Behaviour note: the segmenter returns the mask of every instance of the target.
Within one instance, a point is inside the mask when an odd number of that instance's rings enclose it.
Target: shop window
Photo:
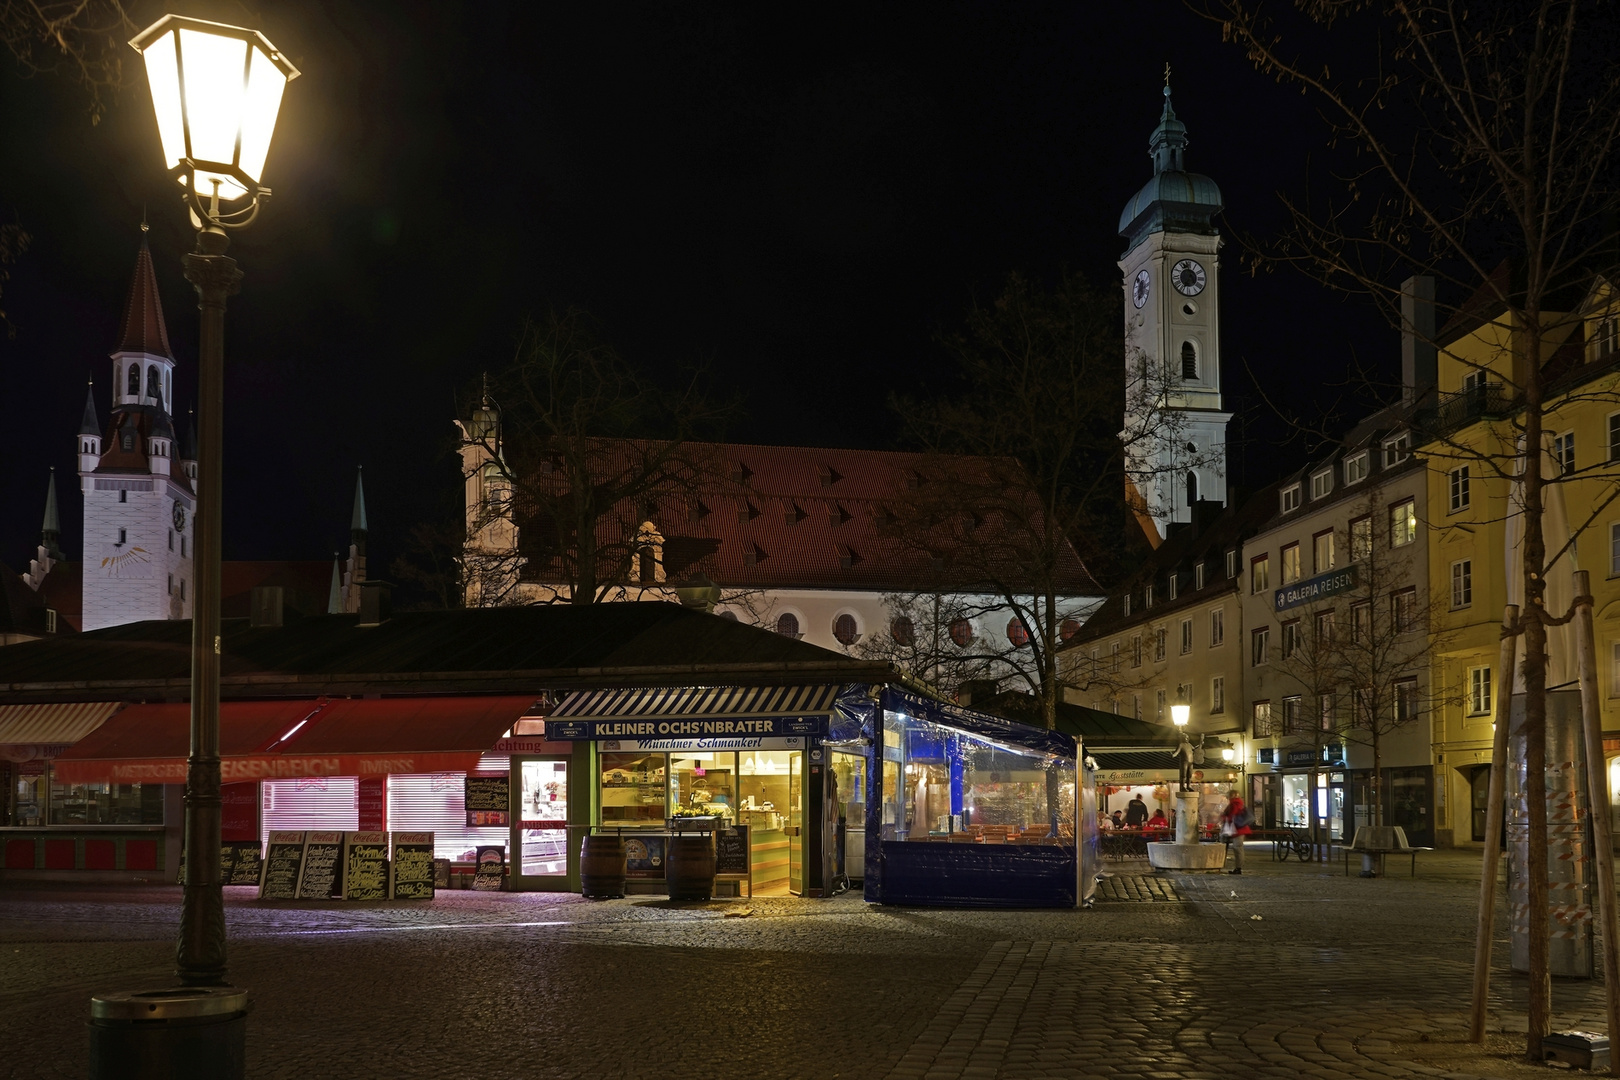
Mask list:
[[[954,644],[961,648],[966,648],[974,639],[974,633],[971,621],[964,618],[959,618],[952,621],[949,627],[949,635]]]
[[[1314,535],[1313,542],[1314,573],[1319,574],[1332,570],[1335,565],[1335,534],[1331,529]]]
[[[1253,728],[1254,737],[1268,737],[1274,734],[1272,723],[1271,703],[1267,700],[1255,701],[1252,706]]]
[[[842,613],[835,618],[832,629],[835,638],[841,645],[850,646],[855,644],[861,636],[855,616],[849,613]]]
[[[266,840],[270,831],[336,830],[358,830],[358,780],[353,777],[326,777],[289,780],[263,781],[260,786],[261,800],[261,827]],[[463,784],[462,774],[453,774],[453,781],[459,791]],[[497,831],[503,836],[508,835],[508,830],[504,828]]]
[[[1473,667],[1468,670],[1468,715],[1477,716],[1489,715],[1492,708],[1492,697],[1491,668],[1487,666]]]
[[[1251,665],[1258,667],[1267,663],[1269,647],[1269,627],[1263,627],[1252,631],[1251,639]]]
[[[36,759],[12,765],[9,800],[0,801],[0,809],[5,809],[5,802],[9,801],[9,817],[0,814],[0,824],[21,827],[37,827],[45,824],[49,795],[45,761]]]
[[[601,821],[604,826],[615,825],[658,824],[666,820],[667,760],[663,753],[604,753],[600,754],[601,776]]]
[[[1349,522],[1349,559],[1353,564],[1369,557],[1372,550],[1372,521],[1370,516],[1365,516]]]
[[[1251,559],[1251,593],[1257,594],[1269,589],[1269,555],[1260,555]]]
[[[1191,654],[1193,647],[1193,621],[1189,618],[1181,621],[1180,650],[1181,655]]]
[[[1415,541],[1417,521],[1415,511],[1415,501],[1407,500],[1390,508],[1389,531],[1391,547],[1400,547],[1410,544]]]
[[[1218,608],[1210,611],[1210,647],[1217,647],[1224,644],[1224,608]]]
[[[163,825],[163,786],[156,784],[60,784],[53,781],[49,788],[48,824],[53,825]]]
[[[1286,546],[1281,550],[1282,566],[1282,584],[1287,585],[1299,581],[1302,575],[1302,567],[1300,547],[1297,542]]]

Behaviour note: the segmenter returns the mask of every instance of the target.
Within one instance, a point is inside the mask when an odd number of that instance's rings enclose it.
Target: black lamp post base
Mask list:
[[[127,991],[97,995],[91,1001],[89,1079],[98,1080],[242,1080],[245,1076],[245,1031],[249,1002],[247,992],[233,987],[179,987],[145,991]]]

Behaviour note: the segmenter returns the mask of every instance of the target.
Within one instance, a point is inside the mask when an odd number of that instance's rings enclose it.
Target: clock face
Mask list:
[[[1132,288],[1132,295],[1134,306],[1139,309],[1143,307],[1149,297],[1150,291],[1150,276],[1148,270],[1142,269],[1135,277]]]
[[[1206,271],[1196,260],[1184,259],[1174,265],[1171,274],[1172,281],[1176,289],[1184,295],[1194,296],[1202,292],[1206,284]]]
[[[174,500],[172,516],[174,527],[176,532],[184,532],[187,517],[185,505],[178,500]]]

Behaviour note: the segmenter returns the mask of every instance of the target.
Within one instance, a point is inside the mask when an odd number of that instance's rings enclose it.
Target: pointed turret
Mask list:
[[[357,613],[360,609],[360,584],[366,580],[367,560],[366,554],[368,525],[363,489],[363,467],[357,467],[357,474],[354,503],[351,518],[351,543],[346,570],[343,576],[342,599],[342,610]]]
[[[351,518],[351,534],[355,542],[364,544],[364,534],[368,532],[363,486],[363,466],[357,468],[357,474],[354,503]]]
[[[94,401],[94,384],[91,378],[87,390],[87,396],[79,430],[80,436],[90,436],[99,439],[102,433]]]
[[[1160,121],[1150,137],[1149,152],[1154,164],[1154,175],[1126,205],[1119,219],[1119,234],[1127,240],[1127,254],[1151,234],[1161,232],[1206,235],[1217,235],[1212,218],[1222,210],[1222,196],[1218,185],[1209,177],[1185,171],[1184,151],[1188,143],[1186,126],[1177,117],[1172,105],[1167,71]]]
[[[338,553],[334,553],[334,558],[328,599],[327,614],[338,614],[344,612],[342,580]]]
[[[124,315],[122,341],[116,352],[139,353],[173,360],[148,243],[144,230]]]
[[[53,466],[50,471],[42,525],[42,544],[49,551],[53,558],[61,558],[59,544],[61,529],[56,491],[55,471]]]

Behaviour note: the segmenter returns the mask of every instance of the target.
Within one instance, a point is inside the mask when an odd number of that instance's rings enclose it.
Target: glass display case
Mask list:
[[[666,816],[666,786],[667,758],[663,753],[602,753],[601,758],[601,823],[605,826],[661,826]]]

